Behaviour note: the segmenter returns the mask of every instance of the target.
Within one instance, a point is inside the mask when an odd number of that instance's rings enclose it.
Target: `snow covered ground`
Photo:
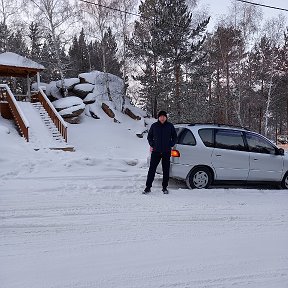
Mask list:
[[[161,191],[161,177],[157,176],[151,195],[142,195],[147,173],[146,160],[148,149],[147,141],[136,137],[137,122],[124,121],[122,125],[108,119],[99,121],[85,116],[81,125],[69,125],[69,142],[77,148],[75,153],[44,150],[35,151],[19,137],[10,122],[0,118],[0,194],[0,287],[7,288],[115,288],[187,287],[284,288],[288,288],[288,192],[283,190],[214,187],[207,190],[187,190],[182,182],[170,181],[170,195],[163,195]]]

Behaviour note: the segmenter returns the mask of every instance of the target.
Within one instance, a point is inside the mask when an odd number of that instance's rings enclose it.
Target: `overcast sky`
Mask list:
[[[221,14],[225,14],[228,12],[228,8],[231,4],[231,0],[199,0],[199,3],[198,1],[200,7],[202,6],[207,7],[210,13],[211,17],[211,23],[214,23]],[[286,0],[248,0],[251,2],[260,3],[265,5],[274,6],[281,8],[288,9],[288,1]],[[268,8],[262,8],[263,14],[263,16],[267,19],[271,17],[276,16],[280,13],[281,13],[288,18],[288,12],[276,10]],[[248,5],[250,4],[245,4]]]

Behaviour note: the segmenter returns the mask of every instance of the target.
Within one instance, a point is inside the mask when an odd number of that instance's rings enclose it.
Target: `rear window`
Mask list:
[[[198,132],[201,139],[206,147],[214,147],[213,134],[213,129],[209,128],[205,128],[207,129],[200,129]]]
[[[188,129],[184,129],[184,130],[179,136],[177,144],[178,142],[178,144],[187,145],[195,146],[196,145],[196,141],[194,136],[192,132]]]

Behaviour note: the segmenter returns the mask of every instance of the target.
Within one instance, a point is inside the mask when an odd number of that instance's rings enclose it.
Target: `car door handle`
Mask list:
[[[255,158],[252,160],[257,161],[260,159]]]
[[[219,154],[216,154],[216,157],[221,157],[223,155]]]

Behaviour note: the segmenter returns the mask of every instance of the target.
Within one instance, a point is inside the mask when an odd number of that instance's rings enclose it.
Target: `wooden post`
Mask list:
[[[37,87],[38,91],[40,87],[40,74],[41,73],[37,72]]]
[[[31,102],[31,89],[30,85],[31,83],[29,73],[27,75],[27,88],[28,86],[27,91],[28,97],[28,101]]]

